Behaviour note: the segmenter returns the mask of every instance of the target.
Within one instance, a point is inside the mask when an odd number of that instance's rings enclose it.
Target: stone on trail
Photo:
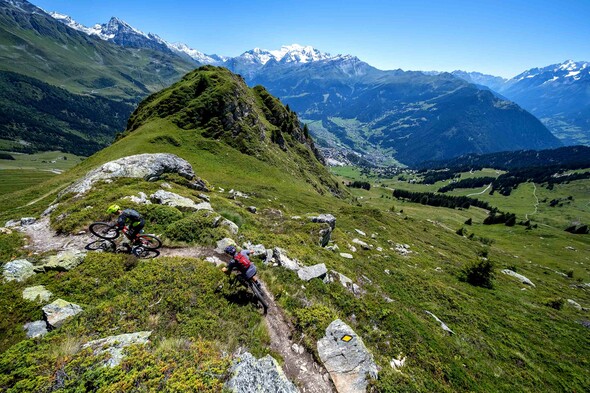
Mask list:
[[[87,173],[84,177],[60,192],[59,196],[69,193],[75,193],[77,196],[83,194],[90,190],[95,183],[102,180],[112,180],[118,178],[142,178],[148,181],[158,180],[163,173],[176,173],[190,180],[194,178],[195,174],[189,162],[173,154],[165,153],[157,153],[155,154],[141,154],[125,157],[112,161],[106,163],[99,167]]]
[[[25,324],[23,327],[26,332],[27,338],[32,338],[39,337],[43,336],[48,333],[47,324],[44,320],[39,320],[41,321],[36,321]]]
[[[507,275],[509,275],[518,279],[521,283],[536,287],[535,284],[526,277],[513,271],[509,269],[503,269],[501,272]]]
[[[299,391],[293,383],[288,380],[278,362],[272,357],[269,354],[259,360],[247,352],[240,355],[230,370],[231,376],[227,383],[225,384],[225,388],[234,393],[298,393]]]
[[[83,345],[82,349],[90,347],[94,350],[94,355],[100,355],[106,352],[110,353],[110,357],[104,364],[103,366],[114,367],[120,364],[124,357],[123,353],[123,349],[128,346],[136,344],[144,345],[148,343],[152,331],[140,331],[140,332],[117,335],[91,341]]]
[[[49,257],[44,261],[43,265],[39,266],[37,269],[47,271],[53,270],[60,271],[67,271],[71,270],[79,265],[84,261],[86,256],[86,252],[81,251],[77,250],[65,250],[67,251],[62,251],[55,255]]]
[[[58,328],[64,324],[67,319],[76,315],[83,311],[81,307],[73,303],[68,302],[62,299],[58,299],[52,303],[47,305],[42,308],[44,314],[44,318],[50,328]]]
[[[3,275],[5,281],[15,281],[19,282],[23,281],[32,276],[35,275],[34,267],[32,263],[24,259],[20,259],[18,260],[14,260],[5,264],[3,267]]]
[[[317,344],[318,353],[321,360],[328,371],[333,381],[336,388],[339,393],[364,393],[368,385],[368,378],[376,379],[378,375],[378,370],[372,355],[365,346],[362,340],[349,326],[339,319],[337,319],[330,324],[326,330],[326,336],[319,340]]]
[[[320,263],[322,264],[317,264],[312,266],[308,266],[300,268],[297,272],[300,279],[305,281],[309,281],[314,278],[321,278],[325,277],[327,273],[327,269],[324,263]]]
[[[42,303],[48,302],[53,294],[42,285],[30,287],[24,289],[22,295],[24,299],[32,301],[38,301]]]

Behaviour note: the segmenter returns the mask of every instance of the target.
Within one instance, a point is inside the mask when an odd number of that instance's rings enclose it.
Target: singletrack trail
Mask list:
[[[535,209],[533,213],[530,213],[530,215],[532,215],[537,214],[538,210],[539,202],[539,200],[536,194],[537,189],[535,183],[533,183],[534,190],[533,191],[533,195],[536,201],[534,205],[534,209]],[[529,220],[529,215],[528,212],[525,216],[525,219]]]
[[[470,197],[471,197],[471,196],[484,194],[485,192],[489,190],[489,189],[492,185],[492,183],[490,183],[485,189],[480,192],[474,193],[472,193],[465,196]]]

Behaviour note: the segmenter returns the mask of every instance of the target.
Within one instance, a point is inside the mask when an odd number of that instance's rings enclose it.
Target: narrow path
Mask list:
[[[44,199],[53,194],[58,192],[64,186],[59,186],[47,193],[33,200],[22,206],[18,207],[19,208],[30,206]]]
[[[533,215],[538,213],[538,210],[539,200],[536,194],[536,189],[537,191],[536,185],[537,184],[533,183],[534,190],[533,191],[533,195],[536,201],[534,205],[535,210],[534,211],[533,213],[530,213],[530,215]],[[529,215],[528,212],[525,216],[525,219],[527,220],[529,219]]]
[[[480,192],[470,194],[466,195],[468,197],[476,195],[480,195],[485,193],[492,185],[492,183],[490,183],[485,189]]]
[[[281,355],[284,361],[283,369],[288,378],[296,383],[300,388],[302,393],[331,393],[336,391],[325,368],[314,361],[312,354],[303,349],[300,345],[292,340],[293,325],[289,322],[281,308],[277,305],[274,299],[265,287],[265,293],[269,295],[269,309],[266,318],[266,323],[271,341],[271,349]],[[299,345],[295,348],[301,348],[297,353],[294,349],[294,344]]]

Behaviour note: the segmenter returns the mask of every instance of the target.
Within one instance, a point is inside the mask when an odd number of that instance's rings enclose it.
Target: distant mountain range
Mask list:
[[[44,63],[26,67],[19,72],[76,92],[134,101],[168,85],[189,69],[205,64],[221,65],[243,76],[249,85],[261,84],[300,114],[326,155],[353,152],[375,162],[392,162],[393,157],[403,163],[411,164],[430,159],[445,159],[468,153],[485,153],[506,150],[553,148],[562,145],[536,118],[513,103],[488,90],[491,79],[484,75],[470,75],[472,81],[464,81],[467,77],[445,73],[435,74],[397,70],[385,71],[379,70],[350,55],[329,55],[309,46],[291,45],[274,51],[254,49],[232,58],[204,54],[181,43],[169,43],[155,34],[142,32],[114,17],[108,23],[86,28],[65,15],[45,12],[23,0],[1,0],[0,9],[17,9],[4,14],[13,16],[21,13],[16,30],[0,19],[0,43],[8,41],[13,49],[6,58],[18,56],[34,65],[33,52],[43,52]],[[35,41],[19,35],[23,29],[32,29],[36,36]],[[19,44],[11,41],[15,35],[25,42],[26,51],[18,50]],[[19,73],[16,68],[3,61],[0,68]],[[115,55],[120,67],[108,59]],[[150,57],[147,68],[141,58]],[[27,17],[36,23],[22,23]]]

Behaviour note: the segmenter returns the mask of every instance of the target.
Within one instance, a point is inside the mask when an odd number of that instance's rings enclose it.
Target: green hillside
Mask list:
[[[338,282],[301,281],[295,272],[254,259],[264,283],[293,324],[292,339],[318,358],[316,343],[332,319],[341,318],[364,340],[380,368],[379,377],[368,389],[375,392],[419,391],[424,392],[530,392],[585,391],[589,388],[590,344],[587,312],[570,307],[567,298],[589,308],[590,242],[588,235],[571,235],[547,218],[539,221],[536,229],[482,224],[488,212],[478,208],[460,209],[438,208],[391,199],[391,187],[396,180],[381,181],[385,186],[372,186],[370,190],[345,189],[341,179],[334,178],[315,156],[313,143],[299,125],[296,116],[261,88],[248,89],[241,78],[217,67],[203,67],[185,76],[180,82],[146,99],[133,114],[124,137],[67,172],[27,189],[0,196],[0,219],[39,216],[64,187],[105,162],[139,153],[172,153],[190,162],[197,176],[206,181],[211,192],[206,193],[215,211],[239,225],[235,241],[282,248],[306,267],[320,263],[349,277],[359,288],[354,294]],[[164,206],[135,204],[122,197],[140,192],[151,193],[168,183],[171,191],[196,200],[201,192],[188,188],[185,178],[166,174],[161,180],[122,179],[97,184],[91,192],[78,196],[66,194],[58,198],[60,205],[50,216],[53,229],[75,233],[92,221],[107,218],[103,210],[114,201],[137,209],[150,219],[146,229],[160,234],[169,250],[188,250],[199,255],[138,260],[119,254],[91,253],[81,265],[70,271],[38,274],[21,283],[0,284],[0,308],[4,316],[0,325],[0,389],[11,392],[38,391],[221,391],[233,353],[239,348],[261,356],[268,353],[283,362],[287,361],[270,348],[274,342],[263,317],[251,303],[246,292],[226,287],[216,290],[226,279],[217,267],[203,260],[196,250],[212,248],[217,236],[228,236],[228,232],[207,230],[206,217]],[[40,339],[26,339],[21,325],[40,318],[40,306],[22,299],[23,288],[41,284],[59,297],[83,306],[84,313]],[[149,345],[131,347],[122,365],[111,368],[98,367],[98,359],[81,344],[106,335],[152,330]],[[42,257],[22,248],[22,234],[0,234],[0,262],[23,256],[35,261]],[[332,213],[337,219],[330,246],[338,245],[337,252],[319,246],[319,231],[327,225],[310,222],[311,215]],[[491,288],[475,286],[461,278],[488,260],[495,268]],[[583,190],[588,180],[569,183],[577,203],[590,202]],[[529,278],[536,286],[531,288],[500,272],[509,268]],[[407,357],[405,366],[395,372],[389,363],[400,355]],[[194,236],[191,240],[176,236],[181,223]],[[437,316],[454,332],[450,336],[427,311]],[[464,237],[455,233],[469,219],[473,219]],[[517,192],[502,201],[518,204]],[[231,196],[231,189],[247,194],[248,198]],[[368,244],[367,249],[352,241],[356,238]],[[543,191],[550,196],[559,189]],[[352,260],[339,255],[350,252]],[[516,212],[521,220],[525,209]],[[256,215],[247,210],[255,205]]]

